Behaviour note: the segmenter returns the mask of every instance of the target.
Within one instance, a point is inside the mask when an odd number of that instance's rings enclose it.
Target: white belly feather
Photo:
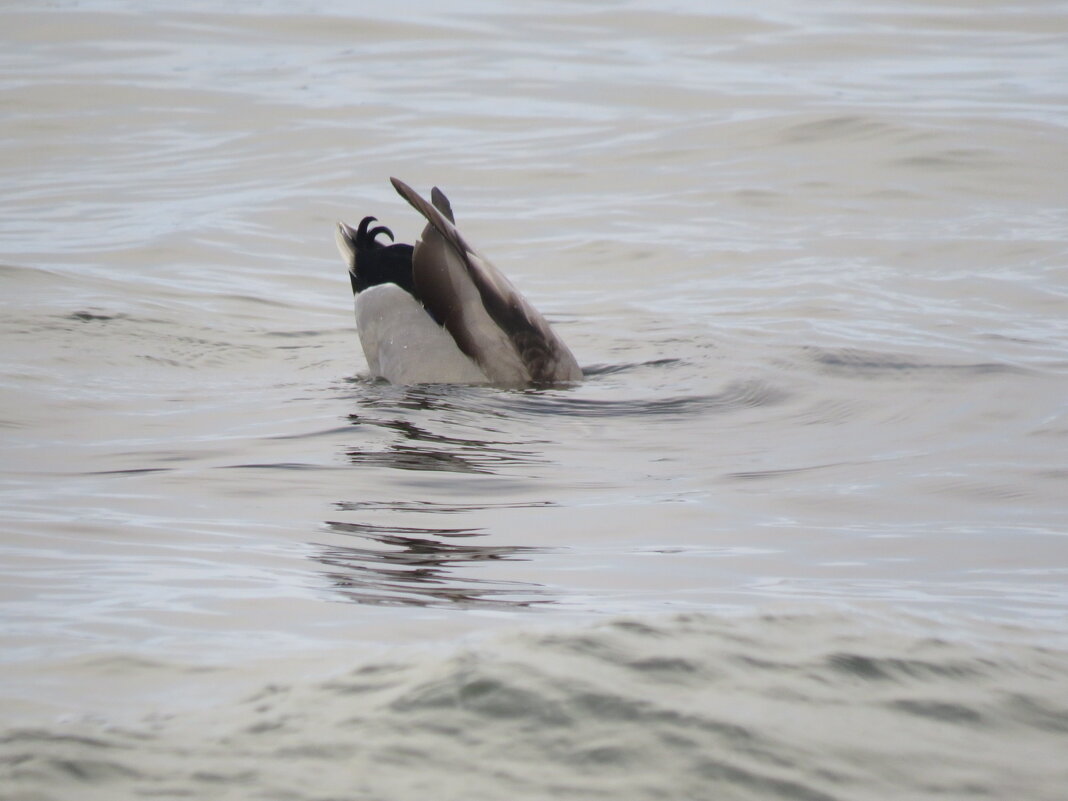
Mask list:
[[[449,333],[435,322],[421,305],[409,293],[392,283],[370,287],[355,297],[355,316],[360,339],[371,375],[398,384],[439,383],[487,383],[488,379],[476,363],[462,353]]]

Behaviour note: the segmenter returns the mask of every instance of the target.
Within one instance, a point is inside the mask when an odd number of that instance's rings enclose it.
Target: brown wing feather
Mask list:
[[[432,203],[449,221],[455,225],[455,218],[451,207],[451,203],[441,190],[435,186],[431,192],[431,199]]]
[[[475,288],[486,312],[510,343],[515,355],[523,366],[521,382],[552,382],[580,380],[582,373],[569,349],[554,333],[545,319],[515,288],[508,279],[470,244],[451,222],[451,206],[444,194],[435,188],[432,205],[402,181],[390,178],[399,194],[427,219],[428,224],[416,249],[414,267],[416,288],[421,300],[446,326],[462,350],[478,362],[492,379],[495,365],[484,363],[487,352],[493,352],[483,341],[484,333],[478,331],[464,313],[460,299],[463,291],[460,277],[452,274],[448,265],[458,263]],[[517,383],[511,369],[504,364],[501,383]]]

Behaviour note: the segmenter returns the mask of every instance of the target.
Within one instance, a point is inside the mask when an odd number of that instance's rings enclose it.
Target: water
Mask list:
[[[767,0],[741,8],[695,3],[414,4],[397,8],[282,3],[141,5],[93,2],[5,5],[2,16],[0,423],[3,427],[0,623],[0,798],[418,798],[1062,798],[1068,742],[1068,509],[1064,500],[1068,422],[1068,101],[1068,3],[824,3],[818,10]],[[333,221],[373,214],[409,242],[422,225],[387,183],[390,175],[448,192],[463,230],[546,312],[590,376],[579,388],[522,392],[456,387],[394,387],[367,380],[352,321],[348,283],[333,244]]]

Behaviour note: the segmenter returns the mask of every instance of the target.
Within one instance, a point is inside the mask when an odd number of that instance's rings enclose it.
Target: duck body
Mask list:
[[[369,228],[376,218],[366,216],[356,229],[339,222],[337,236],[338,249],[348,264],[360,340],[372,375],[399,384],[434,383],[485,383],[513,387],[581,381],[582,373],[573,355],[537,310],[518,292],[505,276],[464,238],[455,225],[450,202],[435,186],[431,204],[398,179],[390,179],[399,193],[428,220],[416,245],[392,244],[393,233],[383,226]],[[387,245],[377,237],[384,235],[392,242]]]
[[[370,373],[395,384],[446,383],[484,384],[490,381],[477,363],[462,352],[444,327],[438,324],[409,292],[394,283],[383,283],[371,287],[356,295],[354,304],[357,327]]]

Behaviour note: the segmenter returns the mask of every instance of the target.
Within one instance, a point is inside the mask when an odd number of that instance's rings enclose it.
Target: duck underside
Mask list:
[[[446,330],[435,322],[413,296],[395,284],[379,284],[362,292],[355,298],[355,315],[361,342],[371,375],[398,384],[445,383],[485,384],[489,379],[475,362],[461,352]]]

